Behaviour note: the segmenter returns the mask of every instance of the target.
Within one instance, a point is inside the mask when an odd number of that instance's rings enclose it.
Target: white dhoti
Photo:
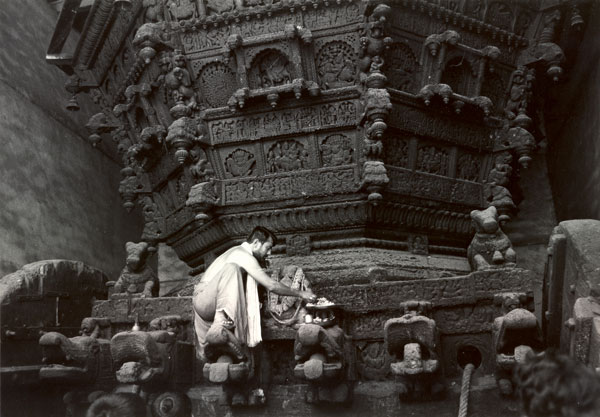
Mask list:
[[[195,315],[194,323],[198,346],[197,352],[200,358],[205,359],[204,352],[206,345],[206,335],[211,326],[219,323],[215,321],[215,314],[219,311],[225,313],[234,323],[233,333],[241,344],[254,348],[261,340],[260,313],[257,286],[254,279],[248,276],[245,295],[243,280],[244,276],[243,269],[235,263],[226,263],[217,270],[212,269],[210,280],[206,282],[201,281],[194,290],[193,303]],[[224,320],[220,314],[216,320]]]

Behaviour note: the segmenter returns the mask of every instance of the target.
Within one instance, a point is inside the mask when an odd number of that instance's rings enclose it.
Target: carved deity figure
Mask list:
[[[294,374],[297,378],[305,380],[310,384],[306,396],[306,401],[310,403],[342,403],[350,400],[351,390],[351,384],[345,379],[346,361],[344,344],[346,337],[342,328],[338,325],[341,308],[324,298],[320,298],[317,303],[307,305],[308,313],[305,317],[305,323],[299,326],[296,335],[294,345],[294,357],[297,363],[294,369]]]
[[[384,63],[383,56],[384,52],[389,48],[392,42],[392,38],[384,36],[384,27],[387,15],[391,9],[388,5],[380,4],[373,11],[367,24],[365,36],[360,38],[360,45],[359,66],[361,73],[361,77],[365,77],[369,72],[378,71]]]
[[[351,142],[349,138],[343,135],[331,135],[324,140],[321,145],[321,155],[324,166],[337,166],[352,163],[353,150]]]
[[[472,222],[475,228],[476,233],[468,248],[467,254],[471,267],[473,271],[483,270],[495,267],[515,266],[516,262],[516,254],[509,239],[500,228],[497,210],[493,205],[484,210],[473,210],[471,213]]]
[[[334,43],[325,47],[320,57],[321,61],[319,65],[318,71],[322,87],[329,89],[342,87],[353,84],[355,77],[355,65],[352,56],[352,51],[350,47],[343,43]]]
[[[280,53],[272,52],[267,55],[260,61],[258,69],[259,70],[260,84],[262,88],[267,88],[290,83],[292,81],[292,77],[288,69],[288,61],[286,57]]]
[[[291,140],[279,142],[272,146],[267,155],[267,168],[269,173],[285,172],[303,169],[306,168],[309,156],[303,145],[295,141]]]
[[[197,107],[196,95],[193,89],[192,80],[189,72],[186,67],[185,57],[180,51],[176,51],[173,60],[173,69],[165,75],[165,82],[168,88],[170,89],[173,100],[177,103],[182,103],[191,109],[195,110]]]
[[[278,295],[270,292],[268,308],[275,321],[281,324],[297,326],[304,322],[304,318],[307,310],[302,307],[302,301],[295,297]],[[302,269],[294,265],[290,265],[278,270],[274,271],[272,278],[281,283],[294,289],[306,291],[310,288],[310,282],[306,279]]]
[[[502,223],[510,219],[511,215],[516,209],[512,196],[507,187],[510,181],[510,177],[512,173],[512,156],[507,152],[496,156],[495,165],[492,169],[489,174],[486,188],[487,198],[490,206],[495,206],[499,214],[499,221]]]
[[[225,165],[227,170],[232,176],[237,177],[252,175],[252,174],[256,160],[253,154],[243,149],[235,149],[225,160]]]
[[[155,273],[147,263],[149,253],[148,249],[149,245],[145,242],[136,243],[132,242],[126,242],[126,249],[127,255],[126,264],[114,286],[114,293],[142,293],[142,296],[149,297],[154,297],[158,296],[159,290],[159,281]]]
[[[196,5],[195,1],[191,0],[169,0],[166,4],[168,10],[172,19],[175,21],[183,20],[192,18],[197,17],[197,12]]]

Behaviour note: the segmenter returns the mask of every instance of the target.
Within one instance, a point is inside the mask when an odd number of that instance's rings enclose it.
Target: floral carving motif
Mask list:
[[[340,41],[334,41],[327,44],[320,50],[316,60],[320,82],[320,86],[324,89],[338,88],[350,85],[354,83],[356,71],[355,60],[356,62],[355,54],[351,46],[344,42]]]
[[[237,177],[248,176],[252,175],[256,161],[254,155],[246,150],[242,149],[237,149],[226,157],[225,161],[225,165],[226,169],[233,177]]]
[[[288,172],[307,168],[308,166],[309,155],[302,144],[294,140],[276,142],[269,150],[267,156],[267,172],[272,173]]]
[[[352,163],[353,157],[353,150],[351,140],[347,136],[340,134],[335,134],[327,137],[321,144],[321,154],[323,166],[337,166]]]
[[[417,170],[439,175],[447,175],[448,171],[448,153],[433,146],[423,146],[418,150],[417,161]]]
[[[232,70],[226,64],[219,62],[214,62],[204,67],[199,75],[198,80],[201,92],[204,99],[211,107],[219,107],[227,105],[227,101],[236,89],[236,77]]]
[[[479,159],[475,155],[469,154],[463,154],[458,158],[457,171],[457,178],[466,180],[471,181],[478,181],[481,169],[481,163]]]

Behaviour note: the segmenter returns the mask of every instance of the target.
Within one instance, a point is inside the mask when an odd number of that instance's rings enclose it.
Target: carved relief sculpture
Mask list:
[[[270,292],[267,308],[269,313],[276,323],[296,328],[305,322],[306,310],[302,305],[302,300],[295,297],[287,296],[281,296]],[[302,269],[290,264],[280,270],[275,270],[272,275],[273,279],[287,286],[297,290],[308,291],[311,287],[310,283],[306,278]]]
[[[353,151],[351,139],[344,135],[339,134],[335,135],[331,135],[326,137],[321,144],[321,155],[323,166],[335,166],[349,164],[353,162]]]
[[[253,154],[244,149],[237,149],[230,154],[229,154],[225,160],[225,166],[228,172],[234,177],[249,176],[253,173],[256,162],[256,160]]]
[[[324,90],[343,87],[354,84],[356,76],[356,64],[355,53],[350,45],[341,41],[332,41],[322,47],[317,56],[317,63],[318,73],[320,80],[320,85]]]
[[[175,50],[173,60],[173,69],[165,75],[165,83],[167,87],[171,92],[171,96],[175,104],[170,110],[173,117],[177,119],[185,116],[189,116],[193,110],[196,110],[198,106],[195,92],[192,87],[192,80],[189,72],[186,67],[186,61],[184,56],[181,51]]]
[[[512,155],[508,152],[503,152],[495,156],[494,166],[489,173],[485,190],[487,195],[488,205],[496,207],[499,217],[498,219],[501,225],[510,219],[514,214],[516,210],[516,206],[513,201],[512,195],[508,189],[512,172]]]
[[[270,147],[267,156],[267,172],[272,173],[278,173],[299,170],[308,168],[309,155],[303,144],[294,140],[284,140],[276,143]]]
[[[509,239],[502,231],[500,227],[497,210],[493,205],[484,210],[472,210],[471,215],[472,223],[476,232],[468,248],[468,256],[469,262],[473,271],[483,270],[496,267],[514,267],[516,263],[516,254]]]
[[[68,383],[77,386],[100,386],[111,383],[114,378],[111,361],[109,340],[110,336],[110,323],[108,319],[100,318],[84,318],[81,325],[80,336],[69,338],[58,332],[48,332],[42,335],[39,341],[43,356],[42,361],[44,365],[40,370],[40,379],[50,382]]]
[[[159,289],[160,284],[155,272],[147,263],[150,254],[149,245],[145,242],[136,243],[132,242],[126,242],[126,248],[127,256],[126,261],[126,265],[123,269],[118,279],[114,284],[112,293],[116,295],[121,294],[138,294],[143,297],[158,297]]]

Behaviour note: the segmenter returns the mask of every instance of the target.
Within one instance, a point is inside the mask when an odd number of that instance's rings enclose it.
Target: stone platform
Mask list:
[[[330,416],[361,417],[371,416],[384,417],[400,416],[423,417],[455,417],[458,413],[461,380],[457,379],[449,381],[449,387],[445,398],[437,401],[400,403],[396,386],[392,381],[365,382],[357,384],[354,390],[354,401],[346,406],[315,406],[304,402],[304,395],[307,389],[306,385],[274,385],[268,391],[267,404],[260,408],[251,408],[247,407],[231,408],[220,403],[221,387],[194,387],[186,393],[192,400],[194,417],[203,416],[217,417],[268,416],[286,417],[299,416],[322,417]],[[477,370],[473,376],[469,405],[469,416],[506,417],[519,416],[518,405],[515,400],[501,397],[496,387],[493,377],[477,375]]]

